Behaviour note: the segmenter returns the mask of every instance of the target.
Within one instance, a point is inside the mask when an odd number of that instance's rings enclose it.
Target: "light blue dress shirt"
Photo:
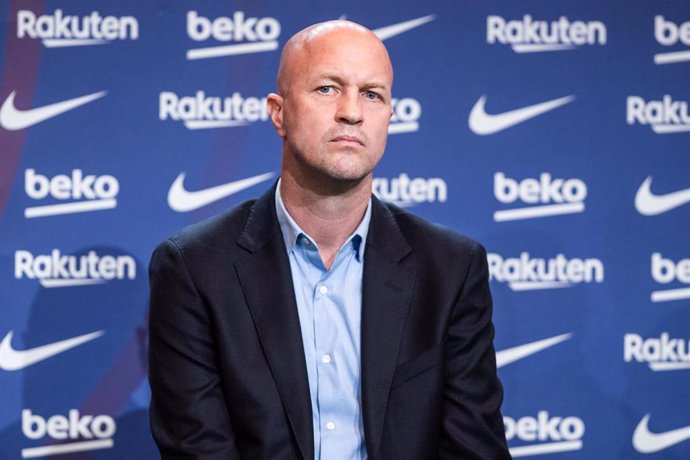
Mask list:
[[[312,404],[315,458],[326,460],[365,460],[367,456],[364,438],[361,398],[360,345],[363,264],[364,249],[371,215],[371,200],[360,224],[339,250],[331,267],[328,271],[320,258],[318,247],[313,239],[303,231],[288,213],[283,203],[279,183],[275,195],[277,216],[282,232],[289,258],[301,329]]]

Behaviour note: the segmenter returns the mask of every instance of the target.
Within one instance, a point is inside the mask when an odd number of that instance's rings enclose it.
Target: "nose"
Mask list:
[[[338,122],[355,125],[362,122],[362,111],[360,95],[357,91],[346,91],[341,94],[338,100],[337,107],[336,118]]]

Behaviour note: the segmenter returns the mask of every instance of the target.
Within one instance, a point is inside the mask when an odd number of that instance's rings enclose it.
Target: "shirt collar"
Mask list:
[[[276,189],[275,196],[275,200],[277,217],[282,233],[286,249],[288,253],[292,250],[296,243],[299,236],[304,235],[315,243],[314,239],[305,232],[301,228],[294,220],[285,207],[280,191],[281,180],[279,179]],[[357,254],[357,259],[362,262],[371,218],[371,213],[372,201],[370,197],[363,219],[353,233],[347,239],[345,244],[351,243]]]

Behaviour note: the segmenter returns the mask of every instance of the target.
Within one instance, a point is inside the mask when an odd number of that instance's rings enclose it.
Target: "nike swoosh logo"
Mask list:
[[[13,331],[10,331],[5,337],[0,344],[0,369],[9,371],[20,370],[73,348],[102,336],[105,331],[99,331],[56,342],[26,350],[16,350],[12,347],[11,343],[13,336]]]
[[[661,433],[653,433],[649,431],[648,422],[651,414],[646,414],[637,426],[634,432],[632,442],[634,447],[638,452],[647,454],[661,451],[681,442],[690,439],[690,426],[685,427]]]
[[[383,41],[387,39],[403,33],[432,21],[435,19],[435,15],[429,15],[422,17],[373,30],[373,32],[377,35],[379,39]]]
[[[485,110],[486,97],[484,94],[475,104],[472,109],[469,116],[468,123],[470,128],[475,134],[482,135],[488,135],[496,133],[553,110],[574,100],[576,96],[572,95],[521,108],[498,114],[487,114]]]
[[[54,117],[105,96],[107,92],[103,91],[75,98],[32,109],[24,110],[17,109],[14,104],[16,91],[13,91],[7,98],[0,109],[0,125],[8,130],[19,130],[24,129]]]
[[[182,172],[175,180],[169,189],[168,198],[168,203],[171,209],[178,212],[185,212],[194,210],[241,191],[272,178],[275,174],[271,172],[240,180],[196,191],[187,191],[184,187],[184,181],[186,173]]]
[[[541,340],[518,346],[503,350],[496,353],[496,358],[497,368],[505,366],[560,343],[571,338],[573,333],[564,334]]]
[[[642,214],[648,216],[658,215],[690,202],[690,188],[662,195],[656,195],[651,192],[651,187],[652,177],[649,175],[641,185],[636,194],[635,199],[635,208]]]

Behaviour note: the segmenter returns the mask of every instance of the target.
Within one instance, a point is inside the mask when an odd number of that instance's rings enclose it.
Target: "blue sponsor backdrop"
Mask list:
[[[683,1],[556,2],[552,1],[318,2],[314,1],[114,2],[0,0],[1,84],[0,101],[0,458],[156,458],[145,414],[149,396],[145,375],[147,264],[154,245],[177,230],[258,195],[270,185],[279,172],[280,142],[262,111],[263,97],[273,90],[280,48],[291,34],[316,21],[346,17],[376,30],[384,38],[395,66],[395,114],[385,157],[376,171],[376,192],[418,214],[479,239],[488,249],[492,274],[499,373],[505,387],[504,413],[509,444],[515,457],[558,458],[690,458],[690,399],[686,388],[690,371],[690,239],[690,153],[690,4]]]

